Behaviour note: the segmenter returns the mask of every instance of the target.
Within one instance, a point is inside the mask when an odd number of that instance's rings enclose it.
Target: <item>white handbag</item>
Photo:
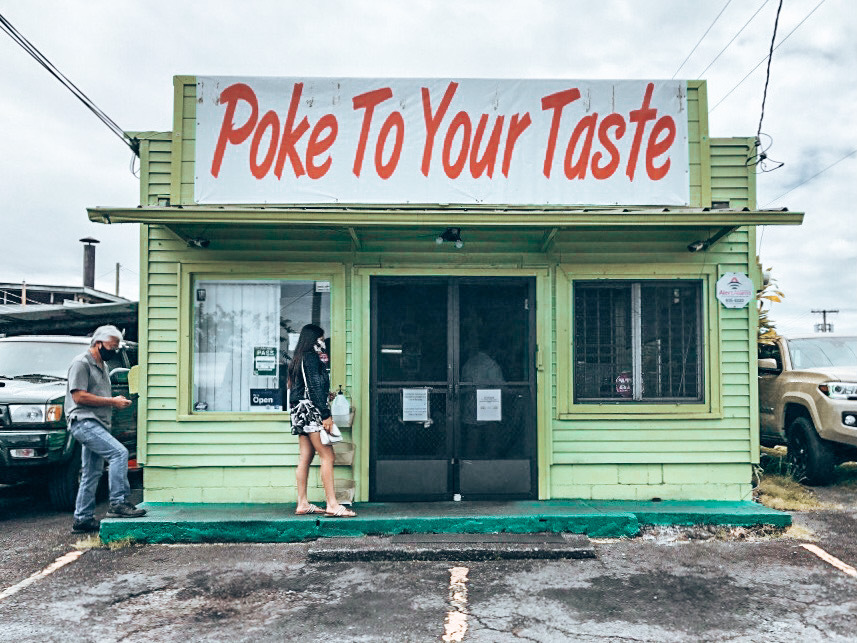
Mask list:
[[[343,439],[340,430],[334,422],[331,427],[330,431],[322,429],[320,432],[320,438],[323,445],[329,445],[340,441]]]

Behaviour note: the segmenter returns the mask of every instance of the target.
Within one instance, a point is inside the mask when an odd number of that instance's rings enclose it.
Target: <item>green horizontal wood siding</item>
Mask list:
[[[711,412],[687,415],[680,405],[654,416],[636,415],[630,405],[606,416],[570,415],[559,401],[571,375],[558,368],[572,327],[567,306],[571,276],[563,271],[564,265],[586,266],[588,271],[603,269],[606,277],[619,268],[632,270],[637,278],[656,278],[659,265],[681,265],[684,277],[733,271],[756,275],[754,229],[741,227],[723,238],[707,252],[688,254],[686,245],[718,232],[705,227],[651,227],[559,229],[548,239],[544,230],[528,229],[524,218],[518,230],[473,229],[465,231],[466,248],[458,252],[434,244],[426,230],[356,227],[357,247],[348,228],[289,227],[273,225],[221,225],[205,228],[208,249],[189,248],[182,236],[201,232],[201,226],[143,226],[141,321],[145,384],[141,402],[146,464],[159,470],[207,468],[222,475],[231,468],[252,468],[260,476],[296,465],[297,445],[285,422],[270,420],[246,422],[183,420],[177,393],[188,364],[179,364],[180,311],[180,265],[204,262],[218,266],[257,262],[279,262],[286,273],[290,264],[318,261],[342,264],[345,270],[344,343],[344,383],[347,388],[366,385],[360,372],[368,330],[361,320],[367,301],[355,271],[367,266],[394,268],[436,267],[438,275],[455,268],[547,268],[549,284],[537,306],[548,314],[549,347],[543,352],[549,390],[544,438],[545,496],[644,497],[650,486],[662,488],[661,496],[698,493],[698,497],[733,497],[748,490],[751,463],[757,458],[754,343],[755,309],[727,310],[718,305],[709,287],[708,307],[713,311],[717,336],[705,336],[714,357],[717,403]],[[688,87],[691,205],[702,207],[725,201],[730,208],[755,207],[755,176],[745,163],[753,148],[753,138],[709,139],[705,83],[692,82]],[[166,196],[174,204],[193,203],[196,87],[194,77],[175,78],[174,132],[154,134],[145,144],[140,202],[153,205]],[[710,470],[715,480],[701,481],[711,492],[692,491],[693,481],[683,480],[680,467],[686,465],[697,471]],[[358,448],[353,469],[338,468],[358,480],[368,468],[365,456]],[[345,437],[365,446],[364,435],[358,427]],[[610,471],[602,481],[598,472]]]

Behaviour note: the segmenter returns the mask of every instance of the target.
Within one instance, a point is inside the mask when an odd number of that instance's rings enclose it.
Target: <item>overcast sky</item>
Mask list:
[[[755,66],[766,57],[772,36],[778,0],[689,2],[685,0],[513,2],[492,1],[260,2],[92,1],[0,0],[0,12],[125,130],[170,130],[173,74],[217,75],[621,79],[702,78],[708,81],[711,136],[753,136],[758,128],[766,65]],[[762,264],[770,268],[787,298],[771,312],[782,334],[809,333],[820,318],[811,309],[839,309],[831,319],[837,332],[857,333],[857,180],[857,129],[855,125],[857,44],[857,12],[848,0],[786,0],[781,13],[762,129],[769,158],[786,164],[781,169],[758,176],[758,205],[807,212],[803,226],[768,227],[759,235]],[[89,206],[133,206],[139,204],[139,181],[129,171],[131,151],[6,35],[0,33],[0,217],[0,281],[77,285],[82,284],[81,236],[98,237],[96,287],[113,292],[116,262],[122,264],[120,295],[134,299],[138,297],[138,227],[89,223],[84,209]],[[683,66],[679,67],[709,27],[707,34]]]

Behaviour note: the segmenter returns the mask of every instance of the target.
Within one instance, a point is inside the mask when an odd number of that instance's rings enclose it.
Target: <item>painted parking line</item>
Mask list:
[[[11,586],[0,592],[0,602],[10,596],[44,578],[68,564],[78,559],[84,552],[76,550],[68,553],[58,558],[52,563],[42,570],[33,574],[29,577],[12,586]]]
[[[445,632],[441,639],[446,642],[461,642],[468,629],[467,616],[467,586],[469,569],[465,567],[454,567],[450,570],[450,580],[448,594],[450,610],[447,614],[444,627]]]
[[[845,563],[844,562],[828,553],[816,545],[804,543],[800,546],[809,551],[836,568],[848,575],[857,578],[857,569]]]

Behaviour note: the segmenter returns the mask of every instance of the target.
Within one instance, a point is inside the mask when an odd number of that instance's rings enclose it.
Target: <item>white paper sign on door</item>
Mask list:
[[[477,422],[498,422],[502,421],[501,401],[501,389],[477,389],[476,399],[477,405]]]
[[[428,388],[416,388],[412,389],[402,389],[402,419],[406,422],[426,422],[429,420],[428,403]]]

